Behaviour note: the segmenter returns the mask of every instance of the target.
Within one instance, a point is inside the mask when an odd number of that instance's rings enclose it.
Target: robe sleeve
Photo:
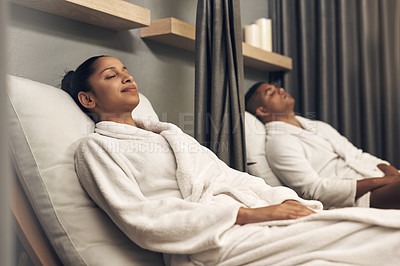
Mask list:
[[[389,164],[387,161],[380,159],[369,153],[365,152],[361,149],[358,148],[351,143],[346,137],[342,135],[334,128],[330,125],[324,122],[318,121],[319,127],[323,129],[324,135],[331,139],[335,144],[341,152],[343,157],[355,162],[361,167],[354,165],[354,168],[361,171],[364,169],[373,168],[377,165],[382,163],[385,164]],[[375,170],[382,174],[377,168]]]
[[[321,202],[314,200],[305,200],[299,197],[295,191],[290,188],[282,186],[277,186],[273,187],[265,183],[264,179],[262,178],[250,175],[244,172],[238,171],[228,166],[222,161],[211,151],[207,148],[203,147],[204,150],[208,155],[223,171],[228,173],[223,181],[231,186],[240,190],[246,190],[250,191],[255,194],[261,199],[269,205],[274,205],[279,204],[287,200],[294,200],[298,201],[304,205],[316,211],[322,209],[322,205]]]
[[[234,225],[240,205],[223,206],[219,205],[207,205],[191,202],[176,198],[170,198],[159,200],[149,200],[142,194],[138,185],[134,179],[128,177],[124,164],[129,163],[120,153],[107,152],[100,141],[92,136],[82,141],[75,154],[75,165],[79,180],[87,192],[100,208],[104,210],[112,220],[130,239],[143,248],[158,252],[174,254],[192,254],[220,246],[223,240],[221,236],[225,231]]]
[[[320,177],[316,171],[312,167],[306,158],[305,152],[300,142],[294,137],[290,135],[279,136],[275,136],[267,141],[266,148],[268,151],[267,158],[271,168],[274,172],[285,184],[293,189],[304,199],[313,199],[321,201],[325,208],[334,207],[346,207],[355,206],[356,184],[356,180],[350,179],[344,179],[326,178]]]

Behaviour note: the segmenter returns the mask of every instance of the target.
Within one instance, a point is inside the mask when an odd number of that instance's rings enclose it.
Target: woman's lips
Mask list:
[[[137,88],[134,86],[129,86],[125,88],[121,91],[124,92],[137,92]]]

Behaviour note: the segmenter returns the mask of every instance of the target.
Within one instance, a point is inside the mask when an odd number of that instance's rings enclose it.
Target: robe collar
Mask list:
[[[302,135],[316,135],[317,131],[317,122],[300,116],[296,116],[296,118],[299,122],[301,124],[302,128],[300,128],[291,124],[284,122],[280,121],[276,121],[270,122],[265,124],[266,130],[268,135],[281,135],[285,134]]]
[[[178,127],[174,125],[169,123],[156,121],[146,120],[135,120],[137,127],[131,125],[107,121],[98,122],[95,127],[95,132],[102,135],[119,139],[135,139],[139,137],[150,137],[157,133],[162,135],[167,134],[180,134],[182,131]]]

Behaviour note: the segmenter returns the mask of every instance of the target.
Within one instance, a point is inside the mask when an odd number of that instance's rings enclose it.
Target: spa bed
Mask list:
[[[74,151],[80,139],[93,131],[94,123],[79,109],[70,96],[58,88],[20,77],[8,76],[8,91],[10,103],[10,118],[8,127],[10,131],[10,153],[14,175],[11,206],[15,219],[15,230],[25,249],[18,260],[22,266],[27,261],[26,254],[35,265],[152,265],[164,265],[162,255],[142,249],[129,240],[112,222],[108,217],[88,196],[78,181],[74,168]],[[146,96],[141,95],[140,103],[132,116],[159,120]]]

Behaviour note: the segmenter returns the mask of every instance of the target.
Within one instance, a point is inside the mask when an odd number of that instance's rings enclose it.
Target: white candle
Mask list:
[[[260,47],[260,30],[258,25],[256,24],[252,24],[244,27],[244,41],[249,44],[256,47]]]
[[[259,27],[260,37],[260,47],[265,50],[271,52],[272,52],[272,21],[271,19],[261,18],[257,20],[256,23]]]

